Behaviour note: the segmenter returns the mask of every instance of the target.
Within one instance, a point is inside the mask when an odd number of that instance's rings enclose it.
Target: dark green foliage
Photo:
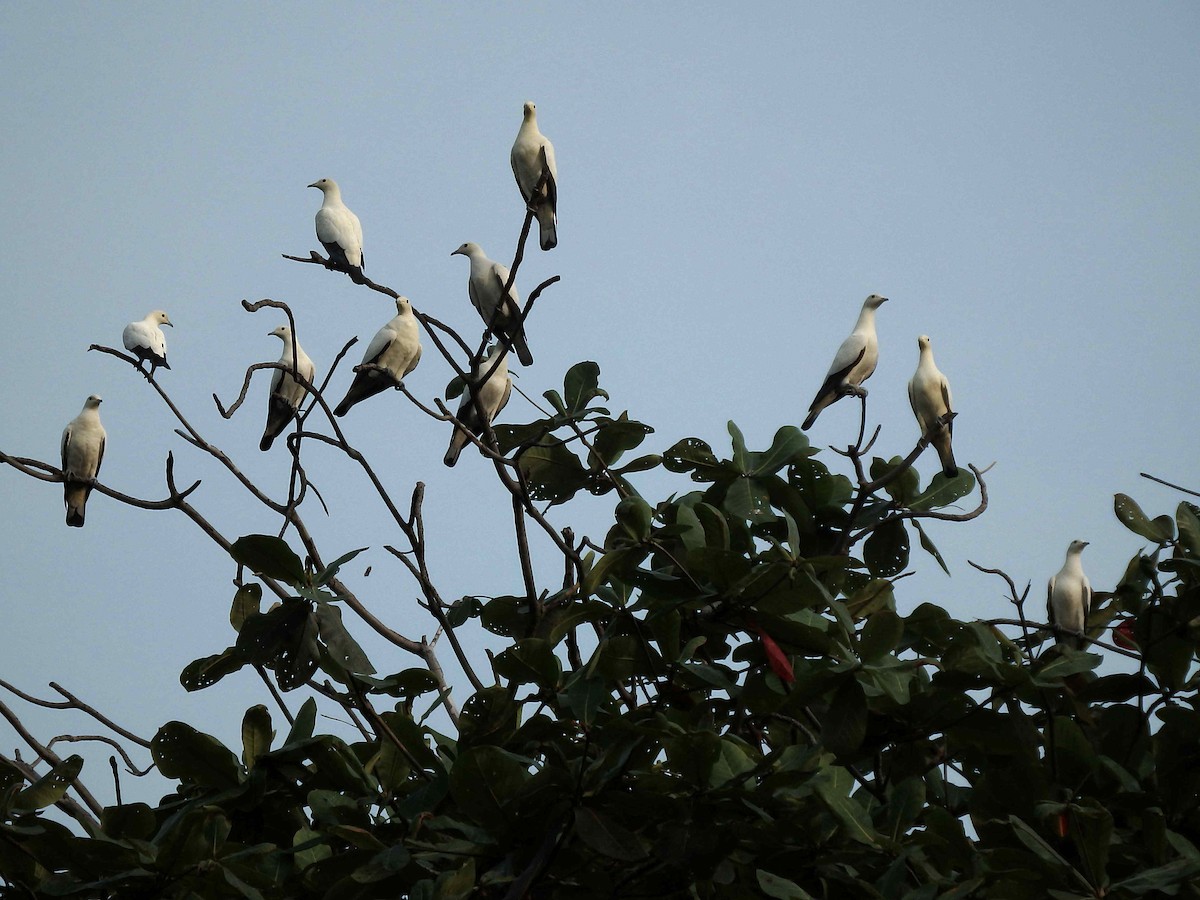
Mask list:
[[[139,802],[107,809],[93,834],[77,835],[43,814],[79,772],[76,756],[33,783],[18,769],[0,767],[0,873],[12,897],[227,898],[750,898],[1200,896],[1200,721],[1195,684],[1200,615],[1200,520],[1191,504],[1152,520],[1128,496],[1116,495],[1116,516],[1152,549],[1135,557],[1121,582],[1092,612],[1089,634],[1102,640],[1112,620],[1128,621],[1136,646],[1124,671],[1096,673],[1103,649],[1055,649],[1038,628],[959,621],[931,603],[900,614],[893,580],[911,565],[911,536],[945,568],[930,536],[936,516],[977,488],[970,471],[926,483],[900,458],[873,460],[853,478],[831,472],[799,430],[785,425],[765,450],[751,452],[732,421],[729,458],[694,437],[617,467],[651,429],[599,406],[598,366],[582,362],[568,371],[562,392],[546,392],[553,416],[495,430],[536,500],[562,504],[581,490],[618,495],[603,549],[573,560],[575,583],[548,597],[463,598],[446,610],[450,628],[482,627],[510,643],[492,658],[490,678],[463,704],[455,735],[441,735],[412,712],[415,699],[436,703],[437,681],[421,668],[380,677],[343,622],[333,576],[353,552],[316,574],[279,538],[252,534],[233,545],[237,563],[288,586],[294,595],[264,612],[256,585],[239,588],[229,617],[238,636],[228,649],[187,666],[182,683],[197,690],[246,665],[260,666],[287,692],[328,680],[364,717],[368,737],[350,743],[318,730],[315,701],[308,699],[281,740],[277,713],[256,705],[244,714],[241,748],[231,748],[181,722],[167,723],[153,739],[154,762],[177,786],[154,807]],[[683,477],[681,492],[655,503],[637,493],[627,475],[660,466]]]

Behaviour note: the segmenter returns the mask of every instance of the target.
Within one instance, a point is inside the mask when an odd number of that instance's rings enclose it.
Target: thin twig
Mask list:
[[[143,770],[138,769],[132,761],[126,750],[117,742],[111,738],[100,735],[75,735],[63,734],[53,738],[46,744],[47,748],[53,747],[56,742],[78,742],[91,741],[105,743],[117,750],[124,761],[128,772],[132,775],[139,777],[145,776],[156,767],[153,762]]]

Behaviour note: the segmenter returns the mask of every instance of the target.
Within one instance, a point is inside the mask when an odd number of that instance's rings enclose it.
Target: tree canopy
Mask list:
[[[376,465],[348,442],[324,393],[349,344],[319,385],[302,378],[287,361],[253,365],[228,417],[242,404],[257,368],[293,373],[312,397],[285,436],[291,475],[287,498],[272,500],[177,409],[155,373],[138,369],[174,414],[190,450],[211,456],[279,521],[278,533],[222,536],[176,481],[174,456],[166,460],[167,499],[143,501],[96,482],[97,493],[150,510],[180,511],[228,553],[238,586],[230,604],[231,642],[183,669],[182,685],[200,691],[249,666],[263,678],[264,702],[244,711],[241,746],[229,748],[191,723],[167,721],[147,743],[158,771],[175,785],[165,797],[101,806],[87,789],[81,756],[60,757],[0,704],[36,758],[0,757],[0,883],[9,897],[199,898],[736,897],[1196,896],[1200,864],[1200,711],[1196,707],[1195,659],[1200,621],[1200,518],[1191,502],[1151,519],[1130,496],[1116,495],[1113,512],[1144,544],[1113,589],[1097,592],[1081,651],[1059,643],[1039,599],[998,570],[1013,603],[1008,617],[962,622],[930,602],[901,615],[896,597],[915,558],[945,567],[933,537],[987,510],[985,472],[971,466],[923,481],[915,464],[930,443],[926,435],[905,455],[874,455],[865,394],[857,436],[833,457],[784,424],[767,447],[752,451],[732,420],[728,450],[691,437],[650,444],[652,427],[611,409],[596,361],[572,365],[533,422],[483,424],[474,443],[496,472],[496,503],[509,503],[524,594],[444,598],[426,564],[423,484],[417,480],[406,503],[391,495]],[[409,575],[441,639],[414,638],[372,612],[343,571],[359,550],[328,560],[305,524],[306,511],[325,503],[310,481],[303,450],[320,442],[356,463],[395,525],[381,541]],[[424,333],[458,374],[446,392],[476,403],[470,365],[485,357],[488,333],[477,345],[420,311]],[[613,500],[612,526],[601,538],[552,524],[546,512],[584,492]],[[531,531],[558,548],[554,590],[529,556]],[[332,268],[368,290],[395,298],[398,292],[315,252],[295,260]],[[44,461],[0,453],[0,460],[30,477],[58,483],[64,472]],[[351,740],[319,728],[318,701],[340,706],[357,734]],[[482,628],[506,644],[485,660],[471,658],[458,636]],[[667,497],[644,497],[638,476],[671,472],[679,487]],[[64,704],[93,714],[121,742],[141,740],[67,692]],[[364,628],[388,640],[396,653],[370,659],[357,638]],[[397,382],[418,414],[449,422],[465,416],[422,401]],[[515,281],[533,220],[528,210],[510,269]],[[557,280],[551,277],[527,294],[522,317]],[[279,308],[301,335],[288,304],[264,299],[245,309]],[[1128,659],[1124,671],[1096,671],[1106,656]],[[136,368],[139,360],[97,346]]]

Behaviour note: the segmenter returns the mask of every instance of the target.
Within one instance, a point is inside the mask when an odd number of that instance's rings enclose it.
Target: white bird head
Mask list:
[[[332,193],[336,194],[340,193],[338,185],[333,179],[327,178],[322,178],[317,181],[309,185],[310,188],[318,188],[325,194]]]
[[[278,337],[285,342],[285,343],[291,339],[291,328],[287,325],[280,325],[267,334],[270,336],[274,336]]]
[[[85,409],[97,409],[102,402],[102,399],[99,395],[93,394],[86,399],[84,406]]]
[[[1068,554],[1080,554],[1084,548],[1089,545],[1088,541],[1075,540],[1070,543]]]
[[[877,294],[870,294],[864,302],[864,308],[876,309],[889,299]]]
[[[164,325],[173,327],[173,323],[170,321],[166,312],[162,310],[154,310],[148,314],[147,319],[159,325]]]
[[[411,303],[407,297],[401,296],[396,299],[395,303],[398,316],[411,312]]]
[[[535,118],[536,114],[536,106],[534,102],[530,101],[525,101],[523,108],[523,115],[526,120]]]
[[[920,335],[917,340],[920,349],[924,350],[930,348],[931,344],[931,338],[927,335]]]
[[[466,242],[454,251],[453,250],[451,255],[463,255],[469,258],[482,254],[482,248],[477,244],[473,242]]]

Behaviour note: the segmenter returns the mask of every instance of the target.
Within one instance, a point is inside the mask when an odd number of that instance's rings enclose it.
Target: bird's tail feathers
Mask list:
[[[519,334],[514,336],[512,340],[513,350],[516,354],[522,366],[528,367],[533,365],[533,357],[529,348],[523,331]]]
[[[539,233],[540,247],[544,252],[557,246],[556,222],[556,212],[551,204],[543,202],[537,209],[537,216],[539,223]]]
[[[948,478],[953,478],[957,476],[958,470],[954,457],[949,433],[944,432],[937,437],[934,443],[940,459],[944,475]]]
[[[86,503],[89,491],[86,485],[69,483],[65,485],[64,498],[66,509],[66,525],[73,527],[80,527],[84,526]]]
[[[456,429],[443,460],[444,464],[449,467],[454,467],[466,442],[466,437],[460,430]]]

